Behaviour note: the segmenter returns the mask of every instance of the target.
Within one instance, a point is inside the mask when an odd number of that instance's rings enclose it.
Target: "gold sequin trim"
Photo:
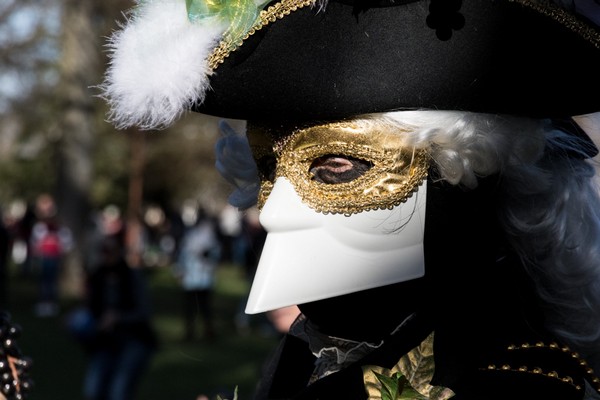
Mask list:
[[[293,153],[288,153],[289,158],[282,158],[277,175],[288,177],[292,182],[303,201],[318,212],[326,214],[331,213],[349,215],[365,211],[384,209],[391,209],[407,201],[427,177],[429,157],[427,151],[416,151],[411,162],[402,166],[396,166],[397,154],[390,152],[378,154],[357,146],[346,144],[343,150],[359,158],[372,159],[376,156],[388,158],[385,162],[372,168],[362,176],[350,182],[335,184],[325,184],[312,181],[308,173],[310,161],[325,153],[322,149],[335,150],[331,147],[316,146],[308,151],[300,151]],[[399,168],[406,172],[398,172]]]
[[[247,39],[252,35],[265,26],[279,19],[281,19],[293,12],[305,7],[314,5],[316,0],[284,0],[269,7],[265,10],[261,11],[259,17],[256,22],[247,34],[235,42],[223,40],[213,51],[208,60],[209,68],[214,71],[230,54],[242,45],[243,41]]]
[[[319,213],[349,215],[372,210],[391,209],[405,202],[416,192],[427,176],[430,158],[428,149],[417,149],[407,145],[405,137],[407,133],[383,124],[365,126],[356,124],[351,121],[343,121],[300,128],[282,129],[248,125],[248,137],[254,157],[258,165],[263,156],[271,156],[277,159],[274,177],[286,177],[292,184],[304,203]],[[321,183],[314,180],[310,170],[315,159],[328,155],[344,155],[371,162],[371,168],[358,178],[347,182],[332,184]],[[274,180],[261,175],[261,189],[258,201],[259,210],[263,206],[272,189]]]
[[[518,3],[532,9],[541,14],[548,16],[586,40],[600,50],[600,33],[568,11],[555,4],[548,1],[532,0],[509,0],[509,1]]]

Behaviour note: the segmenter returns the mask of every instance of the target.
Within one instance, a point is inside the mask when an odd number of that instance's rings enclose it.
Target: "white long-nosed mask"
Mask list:
[[[374,128],[366,130],[345,122],[293,130],[292,134],[275,138],[263,129],[249,129],[249,139],[258,164],[265,164],[263,157],[268,156],[276,163],[273,180],[264,179],[260,199],[260,222],[268,232],[245,312],[252,314],[287,306],[319,300],[418,278],[424,275],[423,246],[426,194],[427,155],[425,151],[405,147],[401,134]],[[354,168],[348,159],[359,160],[370,167],[364,172],[336,183],[318,181],[313,174],[316,160],[329,167],[334,174]]]

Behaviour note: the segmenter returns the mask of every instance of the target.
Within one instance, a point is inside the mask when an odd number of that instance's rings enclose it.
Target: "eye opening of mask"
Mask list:
[[[336,184],[350,182],[362,176],[373,167],[373,163],[367,160],[342,154],[328,154],[317,158],[311,164],[309,170],[311,176],[314,181],[325,184]]]

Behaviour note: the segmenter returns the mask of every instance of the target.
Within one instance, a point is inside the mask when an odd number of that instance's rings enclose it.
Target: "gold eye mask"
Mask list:
[[[347,121],[292,129],[260,126],[248,123],[248,138],[261,175],[261,190],[258,201],[258,207],[262,208],[277,177],[284,177],[289,180],[304,203],[318,212],[347,215],[375,209],[390,209],[406,201],[427,176],[429,158],[426,150],[407,147],[402,133],[385,125],[371,125],[360,127],[351,121]],[[363,160],[371,166],[365,173],[352,181],[340,183],[325,183],[316,181],[310,171],[315,159],[330,155],[345,157]]]

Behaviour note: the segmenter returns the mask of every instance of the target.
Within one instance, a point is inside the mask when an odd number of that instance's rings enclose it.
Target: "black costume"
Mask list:
[[[484,205],[496,198],[492,181],[469,193],[443,183],[433,184],[434,190],[429,191],[425,245],[437,250],[426,252],[427,274],[425,278],[299,306],[303,312],[316,318],[332,336],[355,337],[356,341],[384,339],[384,345],[341,371],[321,379],[311,386],[307,385],[314,368],[315,358],[305,341],[290,334],[286,335],[266,369],[255,399],[367,399],[362,367],[372,365],[390,369],[407,353],[419,345],[432,333],[435,372],[431,377],[431,385],[452,388],[456,400],[582,399],[587,383],[598,389],[600,381],[583,359],[544,329],[540,306],[533,295],[533,289],[518,260],[509,252],[494,217]],[[472,236],[467,249],[457,252],[463,245],[464,236],[448,234],[459,226],[466,231],[479,233]],[[409,320],[399,329],[394,331],[393,321],[401,321],[410,315]],[[485,309],[476,301],[485,298]],[[379,336],[384,328],[393,333]]]

